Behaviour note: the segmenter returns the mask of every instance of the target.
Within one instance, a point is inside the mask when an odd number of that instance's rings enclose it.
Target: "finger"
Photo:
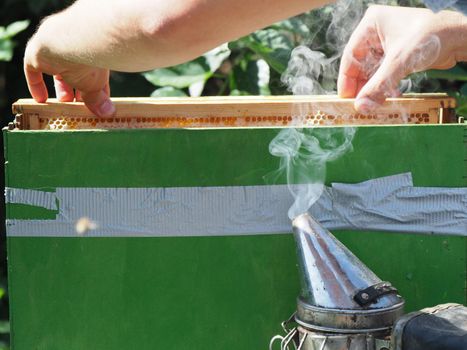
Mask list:
[[[74,92],[72,87],[66,83],[60,75],[55,75],[54,78],[54,85],[57,99],[61,102],[72,102],[74,99]]]
[[[340,97],[348,98],[356,96],[359,90],[358,85],[359,77],[369,75],[365,70],[370,67],[362,64],[362,60],[365,60],[370,53],[370,48],[368,45],[368,39],[367,37],[368,33],[361,33],[357,31],[354,36],[349,42],[344,50],[340,65],[338,79],[338,93]]]
[[[337,80],[338,93],[340,97],[344,98],[348,98],[355,97],[357,93],[358,82],[358,78],[362,73],[362,66],[353,53],[354,48],[348,45],[344,50],[339,69],[338,82]]]
[[[78,102],[83,102],[82,94],[81,91],[77,90],[75,90],[75,101]],[[108,85],[105,87],[104,88],[104,92],[108,95],[110,96],[110,89]]]
[[[359,79],[357,83],[357,91],[355,95],[357,96],[358,94],[365,85],[367,84],[368,80],[366,79]]]
[[[372,112],[384,103],[387,97],[394,95],[398,89],[398,84],[405,76],[404,62],[393,56],[391,57],[387,57],[382,61],[381,65],[375,73],[362,88],[358,94],[355,103],[355,108],[362,113],[368,113]]]
[[[92,92],[86,92],[82,91],[81,94],[84,102],[91,112],[98,116],[105,117],[111,116],[116,113],[115,107],[111,100],[109,96],[106,92],[104,87],[104,89],[98,91]]]
[[[83,102],[81,91],[77,90],[75,90],[75,101],[79,102]]]
[[[104,88],[105,93],[109,96],[110,96],[110,86],[108,82],[107,83]]]
[[[391,93],[391,97],[401,97],[402,95],[402,91],[401,93],[400,89],[395,89],[397,90],[393,90]]]
[[[374,50],[370,48],[367,51],[364,57],[357,59],[352,53],[345,52],[342,58],[339,72],[338,85],[338,90],[340,97],[348,98],[351,97],[355,97],[361,89],[362,85],[362,81],[366,82],[371,75],[376,71],[380,64],[383,53],[378,50]]]
[[[27,82],[28,88],[32,96],[37,102],[42,103],[46,102],[48,96],[48,92],[44,81],[42,72],[40,72],[29,66],[25,65],[24,69],[25,75]]]
[[[344,50],[340,65],[338,79],[338,93],[340,97],[355,97],[358,92],[358,78],[362,76],[367,76],[368,65],[363,65],[362,61],[366,60],[368,55],[372,54],[375,52],[382,52],[382,47],[378,33],[375,29],[372,17],[366,15],[359,24],[352,34]]]
[[[358,82],[357,78],[351,77],[344,73],[340,73],[339,76],[337,84],[338,88],[338,93],[339,97],[344,98],[352,98],[356,96],[358,92]]]

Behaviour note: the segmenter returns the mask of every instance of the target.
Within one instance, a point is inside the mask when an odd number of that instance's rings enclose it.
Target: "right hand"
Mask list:
[[[372,112],[382,104],[386,98],[400,95],[398,88],[399,82],[411,73],[432,69],[446,69],[450,68],[467,57],[467,28],[466,19],[462,14],[451,11],[443,11],[435,14],[425,9],[375,5],[370,7],[352,35],[343,53],[338,80],[338,94],[344,98],[356,98],[355,109],[361,113],[367,114]]]
[[[36,33],[29,42],[26,48],[24,60],[24,70],[29,90],[32,96],[38,103],[45,103],[48,97],[48,92],[44,81],[43,74],[54,76],[54,83],[57,99],[62,102],[83,101],[92,113],[98,116],[104,117],[113,115],[116,109],[110,99],[109,78],[109,70],[84,65],[70,62],[48,50],[44,42],[44,38],[40,39]]]

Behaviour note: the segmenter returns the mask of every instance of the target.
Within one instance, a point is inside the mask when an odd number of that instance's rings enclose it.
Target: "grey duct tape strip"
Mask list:
[[[95,223],[95,228],[87,232],[87,236],[212,236],[286,233],[291,231],[287,212],[293,200],[286,185],[268,186],[206,187],[172,188],[57,188],[55,195],[59,202],[59,211],[55,220],[7,220],[7,235],[12,236],[76,236],[75,223],[85,216]],[[467,235],[467,188],[435,188],[413,187],[411,174],[407,173],[367,181],[357,184],[343,184],[337,183],[325,188],[319,201],[309,211],[328,229],[353,229],[438,234]],[[9,189],[7,201],[13,203],[23,200],[29,203],[34,202],[28,197],[31,190]]]
[[[292,202],[287,186],[278,186],[216,187],[162,188],[57,188],[56,194],[59,199],[59,211],[56,220],[7,220],[7,234],[11,236],[76,236],[75,222],[84,216],[96,223],[97,228],[87,233],[94,236],[194,236],[233,235],[288,232],[290,225],[287,216],[287,211]]]
[[[351,188],[342,188],[338,187],[333,190],[334,210],[339,216],[340,221],[338,227],[343,229],[350,228],[358,229],[365,228],[384,231],[396,231],[432,234],[442,234],[467,235],[467,188],[430,188],[404,187],[389,191],[383,196],[374,195],[365,197]]]
[[[6,188],[5,191],[5,199],[7,203],[22,204],[41,207],[51,210],[58,210],[57,205],[57,198],[55,192],[47,192],[35,190],[28,189]]]

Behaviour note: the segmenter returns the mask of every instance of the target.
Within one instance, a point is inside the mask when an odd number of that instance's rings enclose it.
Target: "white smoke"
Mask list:
[[[279,174],[285,173],[290,190],[295,200],[288,213],[290,220],[307,211],[318,200],[322,193],[326,176],[326,163],[337,159],[346,153],[352,150],[352,141],[356,132],[355,128],[345,127],[317,128],[289,128],[281,130],[277,136],[271,141],[269,148],[271,154],[280,158]],[[302,45],[293,50],[286,70],[282,77],[283,81],[294,95],[312,95],[335,94],[339,60],[346,44],[351,34],[362,18],[367,6],[367,1],[341,0],[321,13],[332,14],[329,26],[325,34],[326,44],[322,51],[313,50],[308,46]],[[293,112],[295,116],[305,116],[314,112],[312,105],[304,103]],[[366,64],[376,70],[380,62],[384,58],[370,55]],[[405,93],[414,87],[412,79],[407,79],[402,84]],[[310,38],[315,38],[317,33],[311,33]],[[394,3],[390,1],[379,1],[378,3]],[[323,51],[331,53],[328,57]]]
[[[321,128],[318,133],[315,128],[292,129],[283,129],[272,141],[269,146],[269,151],[273,155],[281,158],[280,164],[279,173],[285,172],[290,191],[295,200],[289,210],[288,215],[291,220],[297,216],[308,211],[308,210],[320,197],[324,188],[324,184],[326,173],[326,166],[327,162],[335,160],[352,149],[352,142],[356,129],[354,128]],[[298,184],[301,186],[293,186]]]

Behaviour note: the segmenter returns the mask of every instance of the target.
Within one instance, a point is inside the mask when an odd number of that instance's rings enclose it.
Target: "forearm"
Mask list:
[[[69,62],[77,63],[122,71],[140,71],[177,64],[189,60],[222,43],[235,39],[280,20],[296,15],[329,2],[325,0],[188,0],[140,0],[130,1],[102,0],[98,1],[88,0],[78,0],[74,5],[62,12],[46,19],[40,27],[34,39],[43,54],[52,54]]]
[[[456,62],[467,62],[467,16],[460,13],[456,13],[453,17],[452,23],[447,33],[447,34],[455,44],[454,43],[453,54]]]

